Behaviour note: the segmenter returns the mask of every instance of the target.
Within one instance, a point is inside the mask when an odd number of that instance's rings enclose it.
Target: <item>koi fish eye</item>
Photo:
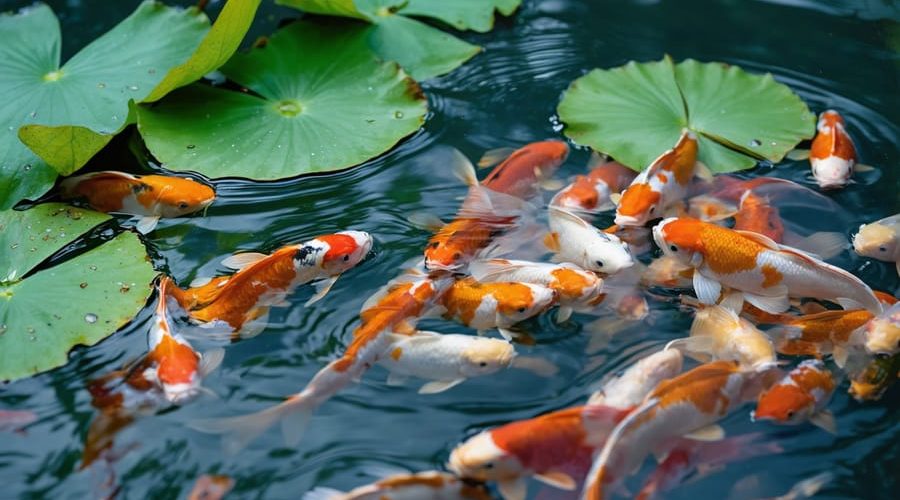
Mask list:
[[[676,252],[678,251],[678,247],[675,245],[670,245],[669,248],[672,252]]]
[[[526,310],[526,308],[524,307],[520,307],[518,310],[519,313],[524,313]]]
[[[788,410],[787,413],[787,418],[789,419],[793,418],[793,417],[795,413],[793,410]]]
[[[349,255],[344,255],[343,257],[343,261],[349,261]]]
[[[884,246],[880,246],[879,249],[880,252],[886,252],[887,250],[888,249]]]
[[[462,256],[463,255],[459,252],[457,252],[453,254],[453,259],[456,260],[460,259]]]
[[[485,367],[487,366],[487,362],[480,362],[479,365],[481,367]]]
[[[494,465],[494,463],[492,462],[488,462],[483,465],[483,467],[486,469],[493,469]]]
[[[190,206],[189,205],[187,202],[183,201],[181,203],[180,201],[177,205],[179,209],[186,209]]]
[[[598,260],[594,263],[599,267],[604,267],[604,262],[600,260]]]
[[[430,248],[435,249],[439,247],[439,242],[434,242],[430,244]]]
[[[649,209],[648,213],[653,214],[655,212],[656,206],[657,205],[651,205],[649,208]]]

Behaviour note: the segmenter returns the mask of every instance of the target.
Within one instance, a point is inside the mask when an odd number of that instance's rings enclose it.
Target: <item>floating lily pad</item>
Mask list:
[[[439,20],[461,30],[489,31],[493,27],[495,10],[510,16],[520,4],[522,0],[355,0],[326,1],[322,0],[275,0],[280,4],[318,14],[349,17],[366,21],[372,24],[369,30],[369,43],[373,50],[386,60],[396,61],[416,79],[423,80],[446,73],[454,69],[479,52],[481,48],[463,41],[453,36],[407,16],[426,17]]]
[[[426,101],[417,84],[395,64],[382,62],[367,46],[365,26],[345,26],[341,29],[299,21],[275,33],[264,48],[257,48],[246,54],[237,54],[220,70],[230,79],[258,94],[231,91],[195,84],[174,92],[155,106],[139,106],[138,127],[150,151],[170,169],[196,171],[211,177],[237,176],[258,179],[278,179],[307,173],[340,169],[355,165],[382,153],[422,125],[426,111]]]
[[[735,66],[687,60],[676,65],[667,57],[658,62],[634,63],[608,70],[595,70],[575,81],[565,93],[558,109],[566,134],[580,144],[588,145],[635,169],[642,169],[661,153],[676,143],[682,128],[687,127],[697,132],[700,141],[699,158],[715,172],[728,172],[752,167],[760,160],[779,161],[802,140],[813,136],[815,118],[803,101],[786,86],[775,81],[770,74],[752,75]]]
[[[110,217],[104,214],[54,203],[41,205],[25,211],[0,211],[0,279],[0,381],[21,378],[63,365],[67,360],[67,352],[75,345],[92,345],[116,331],[133,318],[145,303],[151,291],[148,285],[156,275],[136,234],[126,232],[95,248],[48,268],[28,274],[49,256],[75,241],[85,232]]]

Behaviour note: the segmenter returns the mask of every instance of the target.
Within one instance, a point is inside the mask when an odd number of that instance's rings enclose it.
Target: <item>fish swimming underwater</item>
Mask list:
[[[495,167],[481,184],[492,191],[523,199],[527,199],[537,195],[542,184],[550,179],[569,154],[569,147],[565,142],[556,140],[550,140],[531,143],[512,152]],[[485,166],[503,155],[498,149],[486,154],[479,163],[479,166]]]
[[[436,471],[426,471],[412,474],[396,474],[377,481],[371,484],[358,487],[348,492],[343,492],[329,488],[318,487],[304,494],[301,500],[468,500],[489,500],[493,498],[483,485],[467,483],[448,473]]]
[[[615,208],[612,195],[620,193],[633,182],[638,173],[631,169],[615,161],[610,161],[593,167],[587,175],[580,175],[571,183],[558,192],[553,198],[550,204],[574,211],[593,212]]]
[[[866,350],[870,353],[875,355],[888,356],[900,353],[900,303],[893,305],[882,313],[871,319],[867,324],[862,327],[865,338],[864,343]]]
[[[882,305],[869,287],[857,277],[846,271],[826,263],[811,255],[799,250],[778,244],[757,233],[731,230],[717,225],[686,217],[665,219],[653,229],[654,239],[666,255],[677,257],[682,263],[694,266],[693,283],[698,299],[705,304],[716,304],[724,286],[742,294],[742,299],[764,311],[771,313],[783,312],[789,308],[789,297],[806,297],[834,301],[846,308],[864,308],[874,313],[882,311]]]
[[[629,251],[628,245],[620,240],[617,236],[603,232],[571,212],[556,206],[549,206],[548,211],[548,220],[550,232],[545,239],[546,246],[555,254],[554,259],[559,262],[568,262],[590,271],[611,275],[621,271],[634,265],[634,260]]]
[[[820,360],[805,360],[782,379],[760,395],[756,409],[752,415],[753,420],[767,420],[779,424],[797,424],[808,421],[833,434],[837,432],[833,415],[826,408],[836,387],[836,383],[832,375]]]
[[[797,316],[781,315],[774,324],[778,325],[768,330],[767,334],[773,339],[777,351],[782,354],[821,357],[832,353],[838,366],[843,366],[847,356],[846,347],[855,331],[870,321],[874,316],[871,312],[861,309],[852,309],[848,310],[831,310]],[[769,323],[772,321],[763,321],[760,323]]]
[[[857,373],[851,374],[851,385],[848,393],[858,401],[874,401],[880,399],[891,385],[900,379],[900,353],[889,357],[878,357],[872,360],[862,369]]]
[[[776,356],[774,347],[768,337],[747,320],[740,317],[734,312],[721,306],[708,306],[697,311],[691,328],[689,337],[672,341],[667,345],[667,349],[673,346],[683,350],[691,356],[706,362],[714,360],[737,360],[742,367],[758,371],[776,366]]]
[[[817,126],[817,133],[813,141],[809,156],[813,177],[822,189],[834,189],[843,187],[850,181],[856,162],[856,151],[852,140],[845,129],[845,121],[836,111],[828,110],[820,114]]]
[[[898,275],[900,275],[900,214],[896,214],[872,223],[861,225],[858,232],[853,238],[853,248],[860,255],[883,261],[895,263]]]
[[[140,232],[146,234],[153,230],[161,217],[172,218],[203,210],[215,200],[215,191],[208,186],[188,178],[156,175],[137,175],[113,171],[103,171],[66,178],[60,184],[61,197],[66,200],[83,199],[92,208],[98,211],[108,213],[121,213],[142,217],[135,228]]]
[[[588,403],[624,409],[638,406],[651,391],[661,382],[676,376],[681,372],[683,364],[683,357],[681,351],[674,349],[665,349],[646,356],[629,366],[621,375],[606,382],[601,389],[597,391],[589,398]]]

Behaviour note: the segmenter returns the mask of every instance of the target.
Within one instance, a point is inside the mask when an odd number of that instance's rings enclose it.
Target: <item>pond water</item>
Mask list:
[[[204,396],[188,405],[139,419],[115,436],[119,458],[112,465],[121,498],[184,497],[199,474],[220,472],[236,479],[235,498],[293,498],[319,484],[347,490],[375,479],[365,474],[377,465],[416,470],[441,468],[453,446],[478,430],[584,402],[593,383],[688,331],[691,316],[666,301],[651,301],[651,321],[622,333],[597,354],[586,356],[583,325],[595,318],[579,315],[559,326],[546,315],[525,325],[538,342],[520,351],[549,358],[562,369],[552,380],[513,370],[478,379],[439,395],[417,395],[414,387],[387,387],[384,369],[377,368],[319,408],[299,446],[288,449],[273,429],[233,458],[222,455],[217,437],[194,432],[184,424],[195,418],[241,414],[259,410],[300,389],[347,342],[363,301],[398,272],[402,263],[419,254],[429,234],[406,221],[410,212],[427,211],[449,220],[467,190],[437,161],[439,145],[452,145],[475,160],[487,149],[562,136],[554,115],[562,89],[587,70],[662,57],[725,61],[758,72],[768,71],[797,91],[815,112],[832,107],[844,113],[863,162],[880,168],[846,189],[829,195],[846,209],[849,223],[832,229],[852,233],[860,223],[899,212],[900,110],[900,13],[890,0],[846,2],[709,0],[605,2],[586,0],[525,1],[517,15],[499,21],[493,33],[460,35],[486,50],[452,74],[423,83],[432,110],[423,129],[383,156],[345,173],[270,183],[230,180],[215,182],[219,198],[204,217],[164,220],[148,240],[156,265],[184,285],[196,277],[225,272],[217,262],[236,250],[265,251],[318,234],[350,228],[369,231],[376,237],[375,255],[343,276],[325,299],[311,307],[302,306],[312,292],[302,288],[289,298],[291,307],[273,310],[271,325],[260,336],[228,346],[224,365],[205,382],[219,397]],[[778,427],[750,423],[747,407],[723,422],[729,435],[757,432],[759,442],[776,442],[783,452],[730,465],[678,488],[668,498],[757,498],[783,494],[798,481],[826,469],[837,474],[821,497],[893,498],[900,487],[900,391],[894,390],[878,403],[860,404],[847,397],[845,381],[831,404],[840,428],[836,437],[812,426]],[[150,314],[146,309],[132,324],[95,347],[73,351],[68,366],[0,388],[0,408],[34,410],[40,418],[23,434],[0,433],[0,476],[4,498],[85,498],[94,495],[106,472],[79,469],[84,439],[95,412],[85,383],[144,353]],[[49,2],[61,18],[66,58],[132,11],[138,1],[65,0]],[[892,266],[859,258],[846,252],[831,261],[855,273],[877,289],[896,292],[899,282]],[[297,13],[265,2],[250,38],[272,31],[280,19]],[[806,162],[787,163],[774,170],[764,165],[752,174],[786,177],[812,187]],[[105,169],[142,167],[122,143],[100,158]],[[590,153],[576,148],[560,172],[561,178],[582,172]],[[445,332],[466,332],[461,325],[430,319],[421,326]],[[20,7],[28,2],[1,1],[2,10]],[[819,224],[812,213],[799,223]]]

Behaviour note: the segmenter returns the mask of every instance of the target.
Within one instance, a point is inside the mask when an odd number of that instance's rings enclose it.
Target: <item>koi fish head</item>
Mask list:
[[[683,264],[693,266],[696,261],[696,256],[702,256],[704,248],[702,237],[703,222],[692,218],[683,217],[679,218],[667,218],[653,228],[654,239],[665,255],[674,257]]]
[[[480,217],[476,218],[470,217],[459,218],[446,225],[430,239],[424,251],[426,269],[433,270],[456,270],[460,268],[481,248],[489,242],[494,233],[498,228],[487,222],[483,222]]]
[[[820,114],[817,124],[817,131],[821,133],[828,133],[833,130],[836,124],[845,125],[845,120],[841,117],[839,113],[833,110],[826,110]]]
[[[655,189],[647,182],[634,183],[623,192],[618,206],[616,210],[615,224],[621,226],[643,226],[649,221],[662,215],[662,209],[659,205],[661,201],[661,193]]]
[[[585,176],[578,176],[574,182],[562,190],[556,195],[551,203],[558,206],[572,210],[591,210],[596,208],[599,202],[600,194],[598,187],[602,184],[596,184],[592,182]]]
[[[552,289],[539,285],[524,283],[496,283],[491,294],[496,301],[497,307],[497,315],[503,318],[509,326],[534,316],[551,306],[557,296]]]
[[[563,266],[552,271],[553,280],[550,286],[559,294],[559,298],[561,302],[575,302],[581,304],[590,304],[596,301],[602,292],[603,288],[603,280],[597,277],[595,274],[572,267]]]
[[[615,235],[596,230],[590,239],[582,243],[582,259],[581,266],[585,269],[607,275],[611,275],[633,266],[635,262],[630,252],[628,244]]]
[[[751,191],[747,191],[742,195],[738,212],[735,217],[736,221],[735,228],[760,233],[776,241],[781,241],[784,234],[784,226],[778,209],[772,206],[766,199],[755,194]]]
[[[812,173],[815,180],[822,189],[833,189],[840,188],[848,184],[853,173],[855,162],[841,157],[832,155],[822,159],[812,157],[810,158]]]
[[[186,342],[172,335],[165,321],[157,318],[150,336],[152,345],[149,357],[153,361],[153,366],[145,371],[145,377],[156,382],[163,391],[166,400],[175,404],[183,404],[199,394],[199,388],[200,378],[198,374],[199,361],[200,357]]]
[[[853,239],[853,245],[856,252],[863,256],[874,258],[880,260],[891,261],[898,253],[898,234],[896,229],[889,225],[874,222],[870,224],[861,225],[858,232]]]
[[[494,441],[490,431],[484,431],[474,436],[458,446],[452,451],[447,465],[450,470],[461,478],[482,481],[503,481],[517,479],[525,473],[525,469],[522,463],[513,455],[499,447]]]
[[[516,355],[514,348],[510,343],[500,339],[484,338],[473,338],[472,343],[463,351],[462,356],[463,363],[461,367],[462,374],[466,377],[472,377],[490,374],[509,367]]]
[[[872,354],[879,355],[892,355],[900,352],[900,304],[896,304],[888,309],[882,314],[869,321],[865,326],[865,346],[867,351]]]
[[[294,259],[297,266],[318,265],[333,275],[338,274],[354,267],[366,258],[372,247],[373,240],[370,234],[360,231],[342,231],[337,233],[318,236],[299,249]]]
[[[550,170],[550,172],[544,172],[538,176],[542,177],[552,173],[557,167],[565,161],[569,153],[569,147],[565,142],[557,140],[549,140],[531,143],[519,150],[525,152],[531,157],[536,159],[540,157],[544,161],[539,161],[535,168],[542,170]]]
[[[215,198],[215,192],[211,187],[188,178],[152,175],[140,177],[142,187],[146,185],[146,189],[136,193],[138,199],[144,206],[149,206],[155,203],[160,209],[160,215],[164,217],[177,217],[202,210],[211,204]]]
[[[770,420],[782,424],[795,424],[808,420],[815,408],[815,400],[813,396],[802,388],[790,382],[783,382],[773,386],[759,397],[756,409],[752,416],[753,420]]]

